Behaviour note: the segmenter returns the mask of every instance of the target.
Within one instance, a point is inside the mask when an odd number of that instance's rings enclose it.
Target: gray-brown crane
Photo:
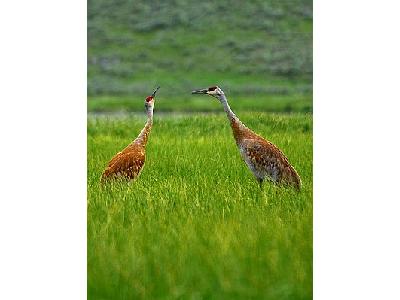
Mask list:
[[[299,190],[301,186],[301,180],[297,172],[280,149],[272,143],[255,133],[244,125],[234,113],[229,106],[228,101],[222,89],[217,86],[213,86],[208,88],[192,91],[192,94],[203,94],[211,96],[219,100],[222,105],[230,123],[236,143],[239,149],[241,156],[258,181],[261,189],[264,180],[268,179],[277,184],[284,184],[293,186]]]

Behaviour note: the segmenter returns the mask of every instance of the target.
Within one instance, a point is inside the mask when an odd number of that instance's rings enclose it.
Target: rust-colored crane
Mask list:
[[[115,178],[124,178],[130,180],[138,177],[145,163],[146,146],[153,122],[153,112],[156,93],[160,87],[157,87],[152,94],[145,99],[145,107],[147,114],[147,121],[144,127],[136,139],[132,142],[124,149],[116,154],[111,160],[102,175],[101,180],[103,183],[106,179]]]
[[[237,146],[238,146],[241,156],[258,181],[261,189],[264,180],[267,179],[277,184],[284,184],[293,186],[300,190],[301,184],[301,180],[295,169],[289,162],[287,158],[279,148],[259,135],[255,133],[244,125],[234,113],[229,106],[228,101],[222,89],[217,86],[213,86],[205,89],[194,90],[191,94],[204,94],[209,95],[219,100],[223,106],[229,120]]]

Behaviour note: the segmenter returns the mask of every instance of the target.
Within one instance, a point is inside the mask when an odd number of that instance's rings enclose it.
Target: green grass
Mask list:
[[[276,95],[274,96],[245,97],[241,96],[233,97],[232,101],[237,109],[244,111],[291,112],[312,112],[312,97],[304,95]],[[188,94],[187,92],[187,97],[171,97],[165,96],[160,92],[157,100],[156,111],[167,112],[221,112],[220,104],[214,98]],[[104,96],[102,97],[90,97],[88,103],[88,111],[93,112],[142,112],[144,105],[144,97],[120,97]]]
[[[290,114],[242,113],[236,110],[240,118],[251,128],[276,144],[285,152],[303,179],[303,188],[299,194],[293,190],[266,185],[264,192],[260,192],[257,182],[241,160],[225,116],[221,114],[197,115],[177,117],[155,115],[154,127],[148,144],[146,165],[138,180],[131,183],[116,183],[101,188],[99,178],[108,160],[131,141],[142,128],[145,120],[144,116],[134,117],[88,117],[88,299],[312,299],[312,116],[308,114]]]

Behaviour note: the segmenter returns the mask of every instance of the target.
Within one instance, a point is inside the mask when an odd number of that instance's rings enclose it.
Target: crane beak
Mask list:
[[[200,90],[196,90],[192,91],[192,94],[207,94],[208,93],[208,89],[198,89]]]
[[[158,86],[154,91],[152,95],[153,99],[154,98],[156,93],[160,88],[160,86]]]

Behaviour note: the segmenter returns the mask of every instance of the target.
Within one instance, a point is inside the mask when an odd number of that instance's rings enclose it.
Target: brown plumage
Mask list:
[[[144,127],[136,139],[124,149],[116,154],[110,161],[107,166],[102,175],[101,180],[103,182],[108,179],[117,178],[121,178],[131,180],[139,176],[142,169],[145,163],[146,150],[146,146],[153,122],[154,97],[159,87],[149,96],[145,99],[145,106],[147,114],[147,121]]]
[[[223,106],[229,120],[237,146],[243,159],[258,181],[261,187],[264,180],[267,179],[277,184],[283,184],[293,186],[299,190],[301,186],[301,180],[295,169],[289,162],[287,158],[279,148],[270,142],[246,127],[232,111],[223,92],[219,87],[215,86],[207,89],[196,90],[191,93],[196,94],[206,94],[217,98]]]

